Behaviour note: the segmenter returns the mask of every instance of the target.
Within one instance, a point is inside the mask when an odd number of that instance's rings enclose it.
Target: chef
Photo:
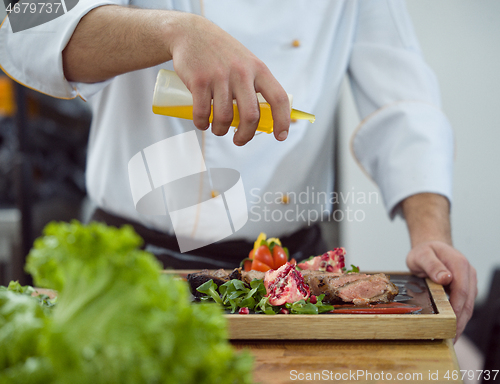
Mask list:
[[[84,98],[93,109],[86,175],[88,195],[98,208],[93,218],[117,225],[131,222],[167,267],[231,266],[244,257],[261,231],[281,238],[297,258],[325,252],[318,225],[299,215],[286,215],[293,203],[310,212],[329,213],[332,199],[315,199],[311,191],[330,193],[333,187],[332,146],[335,108],[342,80],[347,73],[362,121],[353,140],[354,153],[362,168],[378,183],[389,216],[404,215],[409,229],[412,247],[407,257],[407,266],[415,274],[449,287],[451,303],[457,315],[457,335],[461,334],[472,313],[477,286],[475,269],[452,245],[449,214],[452,189],[453,137],[449,122],[440,109],[440,96],[435,76],[424,61],[403,2],[398,0],[235,1],[231,0],[84,0],[67,2],[64,15],[24,31],[5,20],[0,30],[0,66],[13,79],[35,90],[59,98]],[[152,114],[151,98],[159,68],[174,69],[193,96],[193,122]],[[256,92],[260,92],[271,106],[274,123],[274,135],[255,135],[259,114]],[[209,169],[233,169],[238,190],[223,183],[214,185]],[[293,95],[293,106],[316,115],[314,127],[307,121],[291,122],[288,93]],[[175,235],[183,232],[206,246],[197,248],[189,242],[191,252],[182,253]],[[230,129],[235,99],[241,119],[237,130]],[[179,181],[183,174],[190,188],[172,188],[168,185]],[[141,196],[148,196],[158,204],[141,208]],[[247,202],[243,214],[230,201],[243,201]],[[264,221],[262,213],[267,209],[279,213]],[[290,202],[288,197],[302,194],[306,198]],[[199,199],[190,207],[186,197]],[[213,104],[213,123],[208,121]],[[191,216],[173,214],[188,211]],[[219,214],[222,206],[229,215]]]

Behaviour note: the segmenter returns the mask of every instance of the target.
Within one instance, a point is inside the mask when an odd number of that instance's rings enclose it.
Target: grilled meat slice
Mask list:
[[[263,272],[252,270],[251,270],[247,272],[245,271],[241,271],[241,280],[247,284],[250,284],[251,281],[255,279],[259,279],[263,280],[265,275],[265,273]]]
[[[219,269],[214,271],[210,274],[214,277],[225,281],[226,282],[230,280],[229,274],[223,269]]]
[[[243,282],[242,273],[244,272],[242,268],[240,267],[241,268],[236,268],[230,273],[229,278],[230,280],[235,279],[242,280]]]
[[[391,301],[398,293],[398,288],[392,283],[390,281],[388,276],[384,274],[374,274],[376,275],[371,275],[367,278],[357,280],[338,289],[338,294],[341,299],[346,302],[352,301],[355,305],[362,305],[370,303],[386,303]]]
[[[351,302],[356,305],[360,305],[372,303],[386,303],[391,301],[398,293],[397,287],[390,281],[388,276],[382,273],[373,275],[369,275],[360,273],[351,273],[347,274],[331,273],[315,271],[302,271],[305,282],[309,285],[312,294],[316,295],[325,294],[324,301],[332,304],[342,302]]]
[[[198,298],[204,295],[196,290],[199,286],[212,279],[216,285],[219,286],[230,280],[228,273],[224,269],[220,269],[215,271],[211,271],[204,269],[199,272],[190,274],[187,275],[187,280],[190,285],[192,294],[197,298]]]

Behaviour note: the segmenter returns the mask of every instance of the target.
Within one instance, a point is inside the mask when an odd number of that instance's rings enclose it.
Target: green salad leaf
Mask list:
[[[52,367],[49,360],[42,353],[43,334],[50,320],[49,315],[40,304],[37,299],[23,293],[7,289],[0,289],[0,383],[21,383],[25,384],[50,383],[49,379],[52,375]]]
[[[214,301],[223,306],[223,308],[233,313],[237,312],[241,308],[248,308],[256,313],[275,314],[279,312],[282,308],[286,308],[293,314],[318,314],[332,311],[335,307],[323,303],[324,294],[316,297],[316,302],[312,304],[309,297],[307,301],[301,300],[294,303],[288,303],[283,306],[274,306],[268,303],[270,302],[262,279],[254,279],[248,288],[241,280],[233,279],[217,287],[213,280],[209,280],[197,288],[197,291],[206,295],[201,297],[201,301]]]
[[[344,273],[359,273],[360,271],[359,267],[355,266],[356,265],[351,264],[351,269],[349,270],[346,269],[346,267],[343,267],[342,270]]]
[[[322,301],[325,295],[323,294],[316,297],[316,302],[312,304],[309,297],[307,301],[303,300],[300,300],[294,303],[287,303],[286,308],[290,310],[290,313],[295,314],[316,314],[330,312],[335,309],[333,305],[325,304]]]
[[[142,241],[131,227],[115,228],[96,223],[86,226],[75,221],[71,223],[51,223],[45,228],[44,236],[36,240],[34,248],[29,255],[26,268],[33,276],[35,285],[58,290],[57,304],[46,313],[37,300],[21,292],[0,290],[0,383],[46,384],[183,383],[251,383],[252,359],[248,353],[236,353],[227,340],[227,324],[220,306],[207,303],[196,305],[190,302],[189,288],[184,281],[161,273],[161,267],[153,255],[138,249]]]
[[[292,303],[288,303],[286,304],[286,308],[290,309],[291,314],[318,314],[318,308],[313,304],[302,299],[296,302]]]
[[[31,297],[33,296],[34,300],[37,300],[40,305],[45,308],[50,308],[54,306],[57,301],[57,297],[51,299],[47,294],[37,294],[36,290],[31,286],[27,285],[22,287],[18,281],[11,281],[7,287],[0,286],[0,291],[12,291],[12,292]]]
[[[201,297],[202,301],[212,300],[216,302],[226,309],[234,313],[241,308],[248,308],[257,312],[265,312],[269,309],[262,300],[266,293],[262,280],[253,280],[248,288],[241,280],[233,279],[217,287],[213,280],[209,280],[197,288],[197,291],[206,295]]]
[[[222,305],[222,301],[219,295],[216,290],[217,290],[217,285],[212,281],[214,280],[209,280],[203,284],[199,287],[198,288],[199,292],[203,293],[210,297],[216,302]]]

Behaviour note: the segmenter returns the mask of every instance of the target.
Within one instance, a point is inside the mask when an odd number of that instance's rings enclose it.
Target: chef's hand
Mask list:
[[[411,272],[420,277],[428,277],[434,282],[445,286],[450,296],[450,302],[457,318],[457,330],[455,341],[460,337],[472,315],[474,307],[474,302],[477,295],[477,282],[476,271],[463,254],[458,251],[452,246],[449,216],[449,202],[444,196],[434,194],[425,193],[412,196],[403,201],[402,206],[410,234],[412,248],[407,257],[407,264]]]
[[[208,129],[212,98],[214,110],[212,129],[216,135],[226,135],[233,117],[233,99],[237,99],[240,118],[240,123],[233,141],[238,145],[243,145],[253,138],[260,116],[256,92],[260,92],[271,106],[274,123],[274,134],[277,140],[286,140],[290,123],[290,107],[287,94],[262,61],[227,33],[203,17],[184,12],[142,9],[112,5],[103,5],[92,10],[82,18],[63,52],[63,67],[66,78],[70,81],[93,83],[102,81],[121,74],[158,65],[173,59],[176,72],[193,94],[194,108],[193,113],[195,126],[201,129]]]
[[[450,302],[457,318],[457,333],[455,339],[456,341],[463,332],[467,323],[470,319],[473,313],[475,299],[477,295],[477,283],[476,272],[474,268],[467,260],[464,255],[445,242],[437,241],[432,241],[419,244],[413,247],[407,257],[407,264],[411,272],[420,277],[428,277],[436,283],[446,286],[450,296]]]
[[[193,114],[195,126],[200,129],[208,129],[212,98],[214,112],[212,130],[216,135],[226,135],[233,117],[233,98],[237,99],[240,121],[234,140],[235,145],[243,145],[253,138],[260,118],[260,112],[256,92],[260,92],[271,106],[274,123],[274,134],[277,140],[286,140],[290,123],[290,107],[287,94],[262,61],[235,39],[216,25],[204,18],[193,15],[185,14],[178,27],[180,31],[171,42],[170,47],[175,69],[192,94],[194,103]]]

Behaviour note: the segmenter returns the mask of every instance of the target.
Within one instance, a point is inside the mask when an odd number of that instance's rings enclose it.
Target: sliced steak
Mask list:
[[[190,285],[192,294],[197,298],[198,298],[204,295],[196,290],[199,286],[212,279],[216,285],[219,286],[230,280],[230,278],[228,274],[225,270],[221,269],[215,271],[211,271],[204,269],[199,272],[190,274],[187,275],[187,280]]]
[[[226,282],[230,280],[230,277],[228,273],[223,269],[219,269],[212,272],[211,275],[212,276],[221,280],[223,280]]]
[[[316,295],[325,294],[324,301],[332,304],[342,302],[351,302],[358,305],[381,302],[386,303],[392,300],[398,293],[397,287],[390,281],[388,276],[384,274],[369,275],[360,273],[354,273],[344,274],[313,271],[302,271],[305,282],[309,285],[312,294]]]
[[[265,275],[265,273],[263,272],[253,270],[247,271],[249,272],[243,271],[241,273],[241,280],[244,282],[248,284],[250,284],[251,281],[257,279],[263,280]]]
[[[338,295],[344,302],[352,302],[356,305],[362,305],[370,303],[386,303],[391,301],[398,293],[397,287],[392,283],[390,281],[388,276],[384,274],[375,274],[363,279],[359,279],[339,288],[338,289]]]

